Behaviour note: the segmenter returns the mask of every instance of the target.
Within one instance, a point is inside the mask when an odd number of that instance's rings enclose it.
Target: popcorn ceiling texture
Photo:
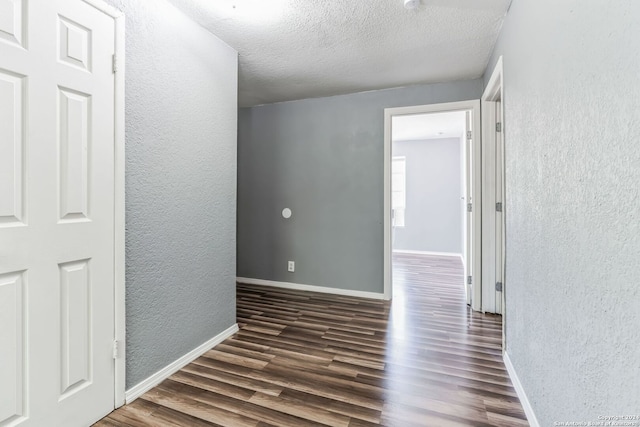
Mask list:
[[[349,93],[418,84],[474,79],[482,76],[500,29],[504,15],[511,0],[423,0],[421,8],[414,10],[404,9],[402,0],[268,0],[170,0],[199,23],[238,50],[240,63],[239,102],[241,107],[282,101]]]
[[[485,78],[489,78],[498,55],[504,55],[505,104],[507,256],[506,287],[507,350],[541,426],[551,426],[556,421],[598,421],[598,416],[640,415],[640,286],[638,281],[640,261],[640,5],[636,0],[590,1],[515,0],[508,16]]]
[[[127,341],[126,345],[127,389],[135,385],[235,323],[235,294],[237,78],[237,53],[164,1],[110,0],[111,4],[126,13],[126,312]]]

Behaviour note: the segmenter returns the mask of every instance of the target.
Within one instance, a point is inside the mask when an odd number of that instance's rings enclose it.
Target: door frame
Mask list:
[[[384,245],[383,270],[384,300],[392,300],[392,238],[391,215],[391,168],[392,146],[392,116],[432,113],[438,113],[462,111],[471,111],[472,115],[473,132],[472,167],[473,174],[472,178],[473,210],[473,255],[472,265],[473,277],[472,287],[473,291],[472,300],[472,309],[477,311],[481,309],[481,211],[482,204],[481,171],[481,131],[480,100],[463,101],[403,107],[385,108],[384,113],[384,210],[383,221]]]
[[[504,352],[506,341],[506,322],[505,296],[507,287],[506,272],[506,190],[505,179],[506,173],[504,159],[505,150],[504,125],[504,110],[503,59],[501,55],[497,61],[493,71],[482,96],[483,158],[483,185],[486,208],[484,214],[487,219],[483,224],[483,233],[485,237],[483,241],[483,281],[488,285],[483,294],[483,312],[499,312],[502,316],[503,346]],[[496,282],[496,252],[501,251],[501,268],[502,292],[499,310],[496,310],[497,302],[497,293],[494,286],[488,286]],[[497,241],[496,233],[495,206],[496,200],[502,203],[501,221],[502,233],[502,241]],[[502,173],[501,194],[501,200],[497,200],[496,184],[495,179],[496,173]],[[502,158],[502,164],[497,165],[495,155],[499,144],[501,144]],[[501,131],[497,132],[496,123],[501,123]],[[499,109],[495,107],[499,100]]]
[[[126,370],[125,348],[126,328],[125,305],[125,144],[125,110],[124,106],[125,92],[125,17],[122,12],[101,0],[81,0],[114,20],[115,50],[114,63],[114,324],[114,378],[115,384],[114,407],[117,408],[125,404]]]

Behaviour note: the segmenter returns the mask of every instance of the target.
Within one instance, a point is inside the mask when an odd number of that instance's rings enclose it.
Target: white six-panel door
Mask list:
[[[114,364],[112,349],[114,334],[114,76],[112,70],[112,56],[114,52],[114,20],[82,0],[0,0],[0,426],[81,426],[91,424],[114,408]]]

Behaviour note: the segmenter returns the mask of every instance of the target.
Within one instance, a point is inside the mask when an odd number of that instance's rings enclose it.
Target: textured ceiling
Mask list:
[[[465,116],[466,112],[448,112],[444,113],[439,113],[419,114],[395,116],[392,119],[392,141],[423,140],[438,138],[443,138],[460,137],[464,134],[466,121]]]
[[[169,0],[200,24],[239,52],[239,104],[244,106],[418,84],[479,78],[484,70],[511,0],[423,0],[419,8],[412,10],[404,9],[402,0]]]

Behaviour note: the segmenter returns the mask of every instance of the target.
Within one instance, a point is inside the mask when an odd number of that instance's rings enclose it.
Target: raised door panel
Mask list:
[[[89,167],[91,124],[91,96],[70,89],[59,88],[59,192],[60,220],[66,221],[89,220]]]
[[[0,340],[1,344],[0,349],[0,393],[0,426],[13,424],[25,415],[25,346],[25,272],[14,272],[0,275]]]
[[[59,265],[60,273],[60,315],[61,337],[61,399],[65,399],[91,384],[92,367],[91,358],[92,309],[91,300],[90,260],[80,260]]]
[[[24,77],[16,74],[0,70],[0,226],[13,225],[18,225],[22,223],[24,210],[24,95]]]
[[[92,31],[82,25],[62,16],[58,16],[58,24],[59,34],[58,38],[59,44],[59,61],[66,63],[85,71],[91,71],[92,53]]]
[[[25,47],[26,26],[26,0],[0,0],[0,42],[3,41],[18,46]]]

